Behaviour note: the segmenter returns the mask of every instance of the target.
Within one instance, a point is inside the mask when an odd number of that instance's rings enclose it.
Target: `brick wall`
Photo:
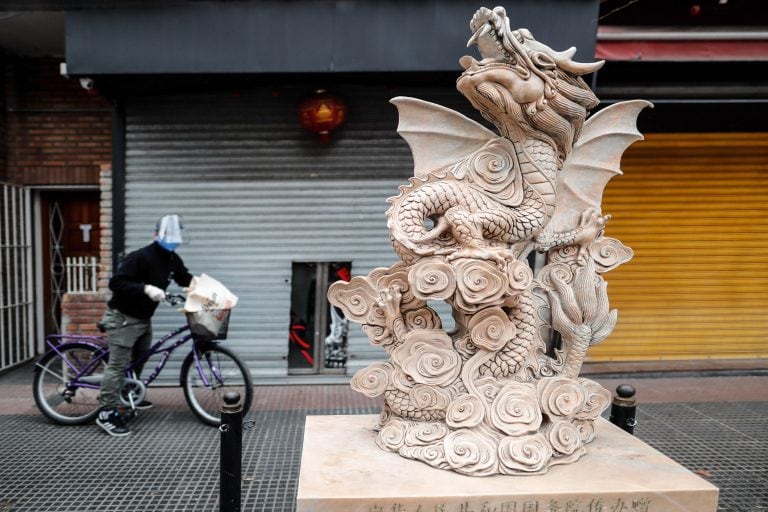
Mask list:
[[[96,293],[72,293],[63,295],[61,306],[62,316],[62,332],[67,333],[77,333],[91,335],[101,335],[96,326],[105,311],[108,294]]]
[[[91,95],[81,87],[78,80],[64,78],[59,73],[59,60],[18,58],[8,56],[4,63],[4,101],[7,172],[9,179],[17,183],[29,185],[95,185],[99,183],[100,164],[111,161],[111,106],[107,100],[97,95]]]
[[[112,274],[112,241],[113,237],[112,214],[112,174],[111,165],[101,165],[100,174],[100,236],[99,259],[100,265],[98,277],[98,289],[103,293],[108,292],[108,282]]]

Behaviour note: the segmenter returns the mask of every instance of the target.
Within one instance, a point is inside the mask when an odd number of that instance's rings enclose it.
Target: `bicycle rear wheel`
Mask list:
[[[182,364],[181,373],[181,382],[187,403],[195,415],[203,422],[213,426],[219,426],[221,422],[220,413],[225,393],[235,391],[240,395],[243,406],[243,416],[249,411],[253,396],[253,386],[250,372],[237,355],[227,348],[213,343],[196,344],[193,350],[197,352],[199,367],[196,363],[194,353],[190,352]]]
[[[95,420],[100,405],[98,400],[100,382],[99,377],[103,374],[108,358],[108,353],[89,344],[76,342],[64,344],[58,347],[58,352],[52,350],[45,354],[36,365],[33,386],[34,399],[38,407],[45,416],[56,423],[66,425],[81,425]],[[74,377],[90,377],[92,387],[84,387],[71,382]]]

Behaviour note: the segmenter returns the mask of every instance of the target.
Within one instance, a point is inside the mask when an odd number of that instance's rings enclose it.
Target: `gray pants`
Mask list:
[[[117,310],[107,309],[102,319],[107,331],[109,342],[110,357],[108,365],[104,372],[99,399],[101,406],[105,408],[113,408],[120,405],[119,392],[125,377],[125,367],[128,363],[150,347],[152,339],[151,321],[139,319],[126,315]],[[136,378],[140,375],[141,367],[136,367]]]

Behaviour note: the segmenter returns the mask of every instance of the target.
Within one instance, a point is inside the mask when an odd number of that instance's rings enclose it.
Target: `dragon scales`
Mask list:
[[[350,319],[361,324],[371,343],[383,347],[391,358],[359,371],[352,379],[352,388],[369,396],[385,395],[378,431],[378,446],[433,466],[471,475],[544,473],[550,466],[577,461],[595,435],[594,422],[611,401],[610,392],[579,374],[588,347],[605,339],[615,327],[618,312],[610,310],[602,274],[631,259],[633,251],[603,233],[609,217],[601,214],[602,193],[610,178],[620,173],[620,156],[631,143],[642,138],[635,127],[638,113],[650,103],[635,100],[613,105],[586,119],[598,100],[580,76],[597,70],[603,63],[585,64],[572,61],[575,48],[560,53],[535,40],[527,29],[511,30],[504,8],[477,10],[469,25],[482,60],[464,56],[457,88],[497,130],[498,134],[450,109],[413,98],[393,98],[400,115],[398,131],[412,148],[415,175],[389,200],[388,227],[400,263],[332,285],[327,296]],[[446,301],[452,308],[456,328],[447,333],[428,301]],[[534,273],[527,258],[535,251],[546,254],[546,264]],[[559,346],[549,347],[553,330],[561,335]]]

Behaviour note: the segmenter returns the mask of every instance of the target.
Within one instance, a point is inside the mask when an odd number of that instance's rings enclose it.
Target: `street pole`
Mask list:
[[[610,422],[627,432],[633,435],[633,430],[637,423],[635,418],[636,412],[636,400],[635,395],[636,391],[633,386],[626,384],[622,384],[616,388],[616,393],[613,398],[610,416]]]
[[[221,424],[220,428],[221,436],[220,463],[220,512],[241,512],[241,471],[242,449],[242,407],[240,403],[240,395],[236,392],[227,392],[224,396],[224,403],[221,410]]]

